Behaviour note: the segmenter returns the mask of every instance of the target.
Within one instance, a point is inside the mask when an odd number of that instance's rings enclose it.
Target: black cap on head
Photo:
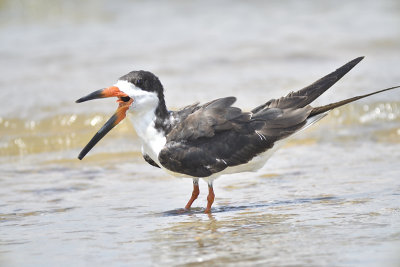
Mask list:
[[[129,82],[142,89],[143,90],[151,92],[156,92],[158,96],[163,95],[163,87],[157,76],[156,77],[153,73],[146,71],[141,70],[139,71],[133,71],[119,78],[119,80],[124,80]]]

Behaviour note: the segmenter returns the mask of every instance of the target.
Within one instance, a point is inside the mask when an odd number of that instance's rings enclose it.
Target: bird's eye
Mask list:
[[[142,79],[137,79],[136,82],[137,85],[140,86],[141,86],[143,82]]]
[[[124,97],[120,97],[120,99],[124,102],[128,102],[130,99],[130,97],[128,96]]]

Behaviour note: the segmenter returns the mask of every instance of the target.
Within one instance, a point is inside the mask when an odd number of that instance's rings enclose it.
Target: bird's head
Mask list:
[[[140,114],[149,110],[156,110],[160,104],[165,105],[163,91],[163,87],[158,78],[150,72],[144,71],[133,71],[117,79],[117,83],[110,87],[95,91],[77,100],[76,103],[79,103],[94,99],[112,97],[117,97],[118,108],[114,115],[109,119],[84,148],[77,158],[81,159],[113,128],[126,117],[126,113],[128,110]]]

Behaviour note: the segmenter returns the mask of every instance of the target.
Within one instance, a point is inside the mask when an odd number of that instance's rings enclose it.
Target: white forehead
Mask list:
[[[149,92],[144,90],[125,80],[118,80],[116,84],[113,85],[117,87],[118,87],[120,91],[121,91],[125,93],[131,97],[137,97],[135,98],[142,96],[155,96],[157,95],[153,92]]]

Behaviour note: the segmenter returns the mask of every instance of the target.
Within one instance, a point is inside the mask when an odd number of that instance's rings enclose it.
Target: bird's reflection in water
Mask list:
[[[153,257],[153,263],[158,263],[178,265],[189,265],[201,263],[206,264],[220,263],[232,264],[238,261],[242,262],[248,260],[253,260],[260,256],[252,255],[253,249],[259,247],[268,240],[270,235],[275,235],[289,232],[292,226],[286,221],[296,215],[293,214],[286,215],[269,213],[265,209],[254,209],[242,206],[238,208],[226,207],[214,209],[212,214],[204,214],[204,208],[196,208],[189,210],[179,209],[165,212],[163,216],[172,216],[173,222],[169,223],[166,227],[160,228],[151,233]],[[247,249],[243,247],[244,242],[253,242],[252,249]],[[176,223],[176,216],[186,215],[188,218]],[[278,242],[276,238],[271,238],[272,242]],[[185,257],[185,255],[190,255],[190,257]]]
[[[344,200],[348,196],[343,196],[339,197],[335,196],[319,196],[321,197],[305,198],[300,198],[285,200],[280,200],[269,202],[265,202],[251,203],[247,205],[225,205],[216,207],[212,209],[212,213],[208,214],[210,218],[214,218],[213,214],[223,213],[230,212],[237,212],[256,209],[260,208],[273,207],[292,205],[308,203],[317,202],[315,203],[326,202],[331,202],[336,203]],[[158,216],[170,216],[193,215],[200,214],[204,213],[204,208],[194,207],[195,208],[187,209],[181,208],[167,211],[160,213],[154,215]]]
[[[311,218],[298,214],[298,208],[317,207],[321,205],[342,205],[346,200],[346,196],[318,196],[313,198],[302,198],[253,203],[246,205],[239,205],[230,203],[214,208],[211,214],[204,214],[204,208],[193,208],[189,210],[181,209],[170,210],[156,215],[170,220],[165,227],[160,227],[151,233],[152,247],[152,258],[154,263],[159,263],[183,266],[201,263],[205,265],[222,264],[242,264],[258,262],[260,264],[268,264],[268,260],[275,257],[283,257],[284,251],[277,253],[279,247],[289,247],[295,251],[297,242],[301,242],[304,234],[309,238],[314,235],[316,239],[322,239],[326,232],[327,225],[323,224],[316,227],[308,225]],[[319,249],[318,245],[313,245],[313,249]]]

